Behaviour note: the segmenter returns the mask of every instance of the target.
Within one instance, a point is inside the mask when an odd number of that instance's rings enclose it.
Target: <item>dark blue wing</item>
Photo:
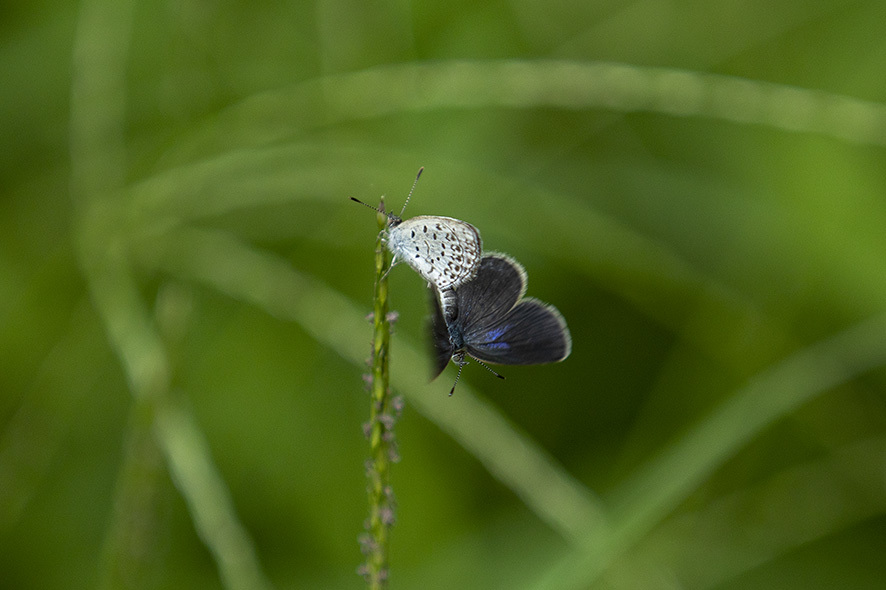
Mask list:
[[[454,348],[450,340],[449,333],[435,289],[431,287],[430,291],[432,303],[432,314],[429,320],[429,330],[431,338],[432,352],[432,356],[434,364],[432,374],[432,379],[436,378],[446,367],[454,351]]]
[[[471,280],[456,289],[457,307],[457,315],[449,322],[455,322],[467,339],[472,332],[483,331],[485,327],[495,324],[505,317],[526,291],[526,273],[520,264],[504,254],[490,254],[483,257],[476,276]]]
[[[468,354],[476,359],[486,362],[510,365],[527,365],[557,362],[566,358],[571,353],[571,337],[564,319],[557,309],[538,300],[529,298],[523,300],[505,315],[494,322],[484,324],[483,329],[472,330],[465,334],[465,343]]]

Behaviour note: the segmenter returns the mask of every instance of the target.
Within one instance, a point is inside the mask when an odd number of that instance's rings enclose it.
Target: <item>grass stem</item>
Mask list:
[[[375,260],[376,277],[374,294],[372,354],[370,372],[370,418],[364,429],[370,441],[370,458],[367,462],[369,517],[366,523],[366,532],[360,539],[362,551],[366,556],[366,561],[360,569],[370,590],[379,590],[387,587],[389,534],[394,521],[395,504],[390,481],[390,465],[398,459],[393,427],[402,407],[402,399],[392,398],[389,385],[389,372],[391,323],[392,319],[388,311],[388,286],[386,273],[390,265],[390,255],[383,242],[384,230],[387,226],[388,217],[379,212],[378,219],[380,232],[376,243]],[[384,210],[383,199],[378,209]]]

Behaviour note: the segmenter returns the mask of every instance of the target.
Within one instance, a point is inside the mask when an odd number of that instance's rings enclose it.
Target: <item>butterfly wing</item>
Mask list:
[[[505,317],[525,291],[526,283],[525,271],[517,262],[503,254],[492,254],[483,257],[473,279],[454,290],[441,291],[431,288],[432,314],[430,320],[430,331],[434,364],[433,379],[445,369],[457,347],[462,347],[469,330],[492,324]],[[445,312],[441,305],[440,297],[445,297],[447,306]],[[453,341],[452,334],[456,335],[457,344]]]
[[[518,262],[503,254],[491,254],[483,258],[475,278],[456,289],[454,304],[448,298],[447,317],[445,317],[437,293],[432,298],[431,338],[434,350],[435,369],[434,378],[442,372],[455,352],[464,351],[480,361],[511,365],[527,365],[557,362],[566,358],[571,353],[571,337],[565,321],[557,309],[533,298],[521,299],[526,290],[526,273]]]
[[[456,312],[455,320],[464,332],[466,337],[473,331],[482,331],[484,327],[492,325],[503,319],[525,293],[526,287],[526,273],[520,264],[506,255],[497,253],[484,256],[475,278],[456,289]]]
[[[418,216],[398,223],[388,229],[387,246],[394,255],[394,261],[401,260],[407,263],[427,281],[442,290],[459,286],[475,276],[479,267],[482,245],[478,230],[471,224],[457,219],[439,216]]]
[[[454,351],[454,347],[450,340],[448,328],[444,318],[440,303],[434,289],[430,289],[432,304],[432,314],[429,319],[432,350],[432,356],[434,364],[432,375],[432,379],[436,378],[446,367],[449,362]]]
[[[571,337],[564,319],[556,308],[532,298],[528,298],[521,301],[505,315],[468,332],[465,337],[467,351],[470,356],[485,362],[510,365],[527,365],[557,362],[566,358],[571,353]]]

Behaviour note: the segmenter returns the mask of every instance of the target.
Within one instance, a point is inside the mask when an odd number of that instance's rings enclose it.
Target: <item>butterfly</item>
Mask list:
[[[522,266],[511,257],[498,253],[491,253],[482,257],[476,277],[452,290],[436,292],[432,298],[431,336],[434,355],[434,377],[439,376],[451,359],[460,369],[450,394],[454,392],[467,356],[483,364],[528,365],[558,362],[568,357],[572,347],[571,336],[564,319],[556,308],[533,298],[523,298],[527,284],[527,276]]]
[[[454,218],[441,216],[417,216],[404,221],[401,216],[386,212],[351,197],[355,201],[376,210],[388,217],[385,240],[386,245],[393,255],[390,269],[399,262],[405,262],[429,283],[441,291],[458,287],[475,277],[481,258],[482,244],[479,232],[472,224]],[[403,206],[404,211],[422,172],[421,168]]]

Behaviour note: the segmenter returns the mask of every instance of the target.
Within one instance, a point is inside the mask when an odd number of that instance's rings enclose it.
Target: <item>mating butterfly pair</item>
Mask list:
[[[437,216],[418,216],[405,221],[400,216],[382,212],[388,216],[386,244],[394,256],[392,266],[401,261],[406,262],[433,286],[431,334],[435,357],[434,378],[442,372],[451,359],[460,368],[450,394],[454,392],[467,356],[483,364],[528,365],[558,362],[568,357],[571,351],[571,337],[565,321],[557,309],[534,298],[524,298],[528,278],[522,266],[509,256],[497,253],[482,255],[480,233],[470,224],[453,218]]]

